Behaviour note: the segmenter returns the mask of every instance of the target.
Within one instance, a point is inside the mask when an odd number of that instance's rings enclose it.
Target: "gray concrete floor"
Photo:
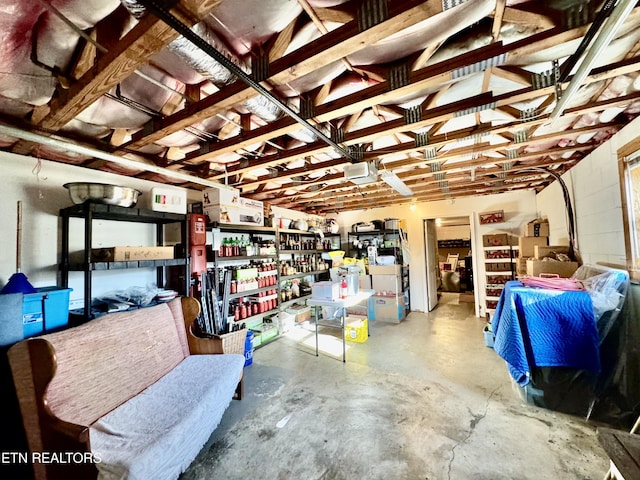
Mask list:
[[[511,382],[503,361],[483,341],[484,320],[473,315],[473,304],[456,302],[457,296],[448,296],[429,314],[413,312],[400,324],[371,321],[370,336],[365,343],[348,343],[347,361],[343,364],[337,330],[324,329],[321,336],[323,352],[316,358],[313,331],[307,326],[300,326],[273,342],[255,350],[253,364],[245,368],[245,399],[231,403],[218,429],[182,478],[189,479],[337,479],[495,480],[508,479],[601,479],[608,469],[608,459],[595,438],[595,427],[584,419],[525,404]]]

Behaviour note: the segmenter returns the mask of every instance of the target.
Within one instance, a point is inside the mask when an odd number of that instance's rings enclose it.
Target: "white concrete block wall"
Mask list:
[[[570,190],[575,214],[577,246],[584,263],[593,263],[602,262],[625,265],[626,261],[623,224],[623,216],[627,214],[622,209],[617,150],[636,137],[640,127],[639,117],[624,128],[609,141],[594,151],[562,177]],[[537,208],[540,215],[548,217],[551,225],[550,238],[551,243],[567,244],[568,240],[566,232],[566,217],[561,189],[557,181],[538,194],[536,198]]]

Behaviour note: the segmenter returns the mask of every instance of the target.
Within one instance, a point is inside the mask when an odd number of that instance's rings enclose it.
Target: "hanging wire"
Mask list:
[[[42,159],[40,153],[40,146],[37,146],[35,154],[36,158],[36,162],[33,169],[32,168],[32,173],[35,175],[38,189],[38,199],[43,201],[44,195],[40,187],[41,174],[42,166]],[[48,177],[43,177],[42,180],[46,181]]]
[[[575,218],[569,191],[563,179],[558,173],[543,167],[530,167],[522,172],[530,171],[541,172],[553,176],[558,182],[561,187],[564,201],[567,218],[569,241],[569,256],[573,259],[578,259],[579,253],[577,246],[575,231]]]

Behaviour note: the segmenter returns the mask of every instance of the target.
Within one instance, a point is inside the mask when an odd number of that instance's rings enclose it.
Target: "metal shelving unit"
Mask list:
[[[184,280],[180,294],[188,295],[190,282],[188,253],[179,258],[160,260],[116,261],[112,262],[96,261],[92,258],[93,220],[102,220],[154,224],[156,228],[156,245],[161,247],[164,243],[164,227],[169,224],[180,223],[181,240],[184,245],[188,245],[188,238],[189,232],[187,215],[155,211],[136,208],[128,208],[90,202],[61,209],[59,215],[62,221],[62,250],[60,268],[62,286],[66,288],[69,282],[69,272],[74,271],[84,272],[84,292],[83,319],[88,320],[94,317],[91,311],[93,274],[100,271],[148,268],[156,268],[157,286],[164,286],[165,267],[184,267]],[[70,218],[78,218],[83,220],[83,228],[84,248],[82,261],[72,262],[69,249],[70,223]]]
[[[277,284],[228,295],[230,300],[245,297],[250,297],[269,290],[276,289],[277,293],[277,308],[255,315],[248,316],[240,321],[246,323],[249,328],[255,328],[257,332],[263,330],[269,334],[267,342],[260,341],[256,342],[260,346],[278,337],[272,337],[271,322],[262,322],[297,303],[304,302],[309,299],[311,295],[303,295],[283,301],[281,296],[283,282],[310,277],[316,280],[324,276],[328,278],[329,270],[316,270],[288,275],[281,275],[280,269],[283,262],[302,256],[314,256],[318,257],[332,250],[315,248],[299,249],[282,249],[279,240],[281,234],[294,236],[298,239],[316,240],[319,234],[298,230],[273,227],[226,224],[208,224],[207,229],[215,228],[220,230],[221,235],[228,236],[233,234],[254,236],[267,236],[274,239],[275,247],[275,253],[267,255],[255,255],[221,256],[214,252],[213,261],[207,263],[210,267],[223,269],[227,266],[244,262],[261,261],[274,261],[277,267],[275,273]],[[339,238],[340,234],[324,234],[325,238],[332,239]]]

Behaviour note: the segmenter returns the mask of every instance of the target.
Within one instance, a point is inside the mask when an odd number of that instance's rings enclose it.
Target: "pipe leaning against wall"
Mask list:
[[[80,145],[56,138],[26,131],[18,128],[0,124],[0,134],[5,134],[12,137],[45,145],[64,151],[73,152],[122,165],[129,167],[163,175],[178,180],[202,185],[210,187],[218,187],[222,184],[220,182],[208,180],[158,166],[153,164],[126,158],[115,155],[93,148]]]

